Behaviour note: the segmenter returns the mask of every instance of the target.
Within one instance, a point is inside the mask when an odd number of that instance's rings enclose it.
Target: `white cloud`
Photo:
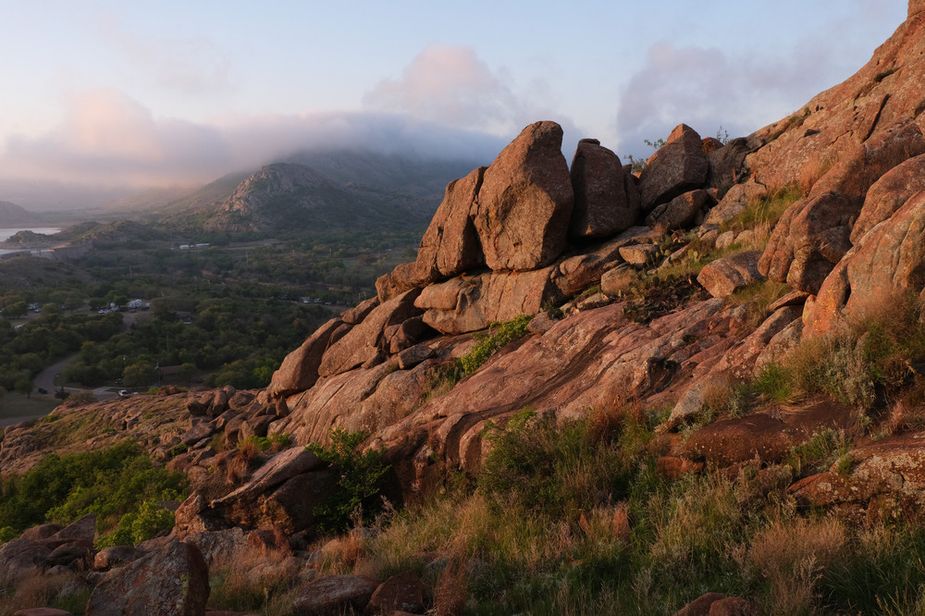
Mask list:
[[[469,46],[432,45],[427,47],[414,57],[398,78],[382,80],[365,95],[363,101],[366,108],[409,115],[416,118],[462,128],[481,130],[509,137],[515,134],[528,124],[540,120],[551,119],[561,123],[568,136],[566,142],[577,140],[578,129],[569,117],[555,110],[548,85],[541,79],[533,79],[525,89],[520,89],[507,70],[491,67]],[[536,96],[536,92],[544,92],[547,96]]]
[[[805,43],[798,46],[786,57],[766,58],[751,54],[732,55],[718,48],[690,46],[681,47],[663,42],[650,46],[645,64],[631,77],[620,98],[617,119],[621,152],[645,154],[644,140],[662,138],[680,121],[689,124],[706,136],[713,136],[722,126],[732,137],[745,135],[792,112],[820,90],[820,84],[833,83],[836,78],[832,53],[823,45]]]

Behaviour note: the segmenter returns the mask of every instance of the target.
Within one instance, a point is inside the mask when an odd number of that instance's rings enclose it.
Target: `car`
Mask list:
[[[48,391],[44,388],[39,387],[36,392],[42,395],[47,395],[48,393]]]
[[[125,398],[133,395],[133,392],[130,391],[125,389],[123,389],[118,392],[119,397]]]

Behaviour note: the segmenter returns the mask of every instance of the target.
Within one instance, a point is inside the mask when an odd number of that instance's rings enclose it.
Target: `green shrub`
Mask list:
[[[114,530],[126,514],[137,514],[146,501],[183,499],[187,489],[187,479],[181,474],[168,471],[156,465],[133,443],[122,443],[106,449],[60,456],[51,454],[22,476],[5,478],[0,489],[0,527],[9,527],[15,533],[37,524],[49,521],[66,524],[89,514],[97,515],[97,530],[102,534]]]
[[[327,531],[343,531],[358,515],[368,520],[372,518],[382,506],[380,496],[383,478],[390,467],[384,461],[383,452],[378,450],[359,451],[360,446],[367,435],[361,432],[349,432],[338,429],[331,431],[329,447],[313,443],[307,448],[329,465],[338,474],[337,487],[328,497],[327,501],[316,510],[321,529]]]
[[[111,533],[102,537],[99,542],[100,546],[125,545],[134,545],[155,537],[169,533],[175,522],[175,517],[172,511],[156,500],[145,500],[137,510],[123,515],[120,519],[117,528]]]
[[[750,202],[746,208],[733,218],[721,226],[721,231],[740,231],[754,229],[760,226],[767,226],[772,227],[780,218],[786,210],[803,196],[802,190],[797,185],[790,185],[783,188],[769,196]]]
[[[488,332],[479,337],[477,344],[465,355],[457,360],[462,376],[469,376],[475,372],[493,355],[503,347],[527,334],[527,328],[532,318],[527,315],[522,315],[512,320],[504,323],[494,324],[489,327]]]

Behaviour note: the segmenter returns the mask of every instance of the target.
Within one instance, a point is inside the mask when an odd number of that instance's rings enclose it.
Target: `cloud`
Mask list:
[[[617,126],[621,151],[636,154],[645,154],[644,140],[654,140],[665,136],[678,122],[685,122],[705,135],[715,135],[721,127],[732,136],[745,135],[788,114],[817,93],[821,84],[834,82],[836,72],[831,50],[822,45],[804,43],[797,46],[788,57],[769,58],[746,54],[732,56],[719,48],[675,45],[663,42],[651,46],[644,64],[629,80],[620,97],[617,118]]]
[[[529,85],[529,91],[520,89],[506,70],[492,68],[469,46],[432,45],[425,48],[412,59],[398,78],[382,80],[363,97],[363,104],[368,109],[404,114],[420,119],[462,128],[475,129],[509,137],[515,134],[528,124],[543,119],[551,119],[561,123],[568,136],[567,141],[575,141],[579,132],[571,118],[554,110],[548,85],[541,79],[534,79]],[[545,96],[535,96],[536,92],[544,92]]]
[[[226,54],[215,44],[205,37],[188,38],[145,35],[137,31],[131,30],[122,22],[109,15],[98,20],[98,29],[100,37],[111,45],[122,59],[132,64],[137,74],[150,77],[155,84],[185,95],[215,95],[233,90],[230,72],[230,63]]]
[[[403,115],[378,112],[340,112],[252,117],[225,124],[206,124],[157,117],[142,104],[115,90],[100,90],[80,94],[67,100],[67,109],[58,127],[39,137],[12,137],[0,151],[0,180],[53,181],[105,187],[122,186],[145,187],[201,183],[230,172],[248,170],[303,149],[359,149],[443,158],[462,158],[478,162],[490,160],[502,144],[497,137],[474,131],[459,130]]]

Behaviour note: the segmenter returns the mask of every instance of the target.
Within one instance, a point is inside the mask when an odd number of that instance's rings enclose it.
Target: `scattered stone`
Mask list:
[[[727,231],[718,235],[715,242],[715,247],[720,250],[728,248],[735,243],[736,235],[735,231]]]
[[[756,251],[750,251],[713,261],[703,268],[696,279],[713,297],[722,298],[727,297],[737,290],[763,279],[757,268],[759,255]]]

